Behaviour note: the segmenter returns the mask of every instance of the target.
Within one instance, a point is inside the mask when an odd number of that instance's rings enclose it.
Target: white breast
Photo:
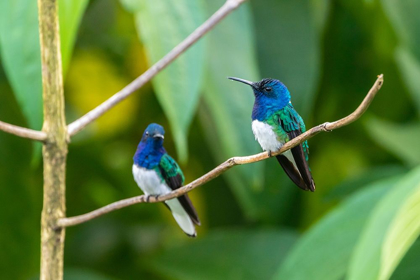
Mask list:
[[[281,148],[281,147],[284,143],[280,142],[277,138],[277,136],[273,129],[270,125],[260,121],[256,120],[255,119],[252,123],[252,130],[254,134],[255,138],[259,143],[263,150],[268,151],[272,151],[272,152],[276,151]]]
[[[154,170],[148,170],[133,164],[132,170],[134,178],[136,182],[142,191],[147,195],[160,195],[168,193],[171,191],[170,189]]]

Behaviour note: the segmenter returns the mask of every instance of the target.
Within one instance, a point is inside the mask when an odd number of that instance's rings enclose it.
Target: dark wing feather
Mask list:
[[[181,170],[176,162],[169,155],[165,154],[160,161],[159,168],[164,179],[166,183],[173,191],[183,186],[182,185],[184,180],[184,176]],[[198,215],[192,203],[187,194],[186,194],[177,198],[194,223],[197,225],[201,225]]]
[[[289,161],[287,157],[282,155],[275,156],[283,169],[290,179],[300,188],[304,190],[309,190],[306,185],[301,176],[299,172],[297,171],[292,162]]]

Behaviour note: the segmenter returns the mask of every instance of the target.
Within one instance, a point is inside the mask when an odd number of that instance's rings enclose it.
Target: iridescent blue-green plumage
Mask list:
[[[250,85],[254,93],[255,101],[252,113],[252,128],[255,136],[262,148],[270,154],[280,149],[283,144],[305,132],[306,130],[303,120],[293,107],[290,101],[290,94],[286,86],[278,80],[272,79],[264,79],[258,82],[252,82],[237,78],[230,78],[230,79]],[[305,190],[315,191],[315,185],[308,164],[309,147],[307,141],[282,154],[276,157],[286,173],[297,186]]]

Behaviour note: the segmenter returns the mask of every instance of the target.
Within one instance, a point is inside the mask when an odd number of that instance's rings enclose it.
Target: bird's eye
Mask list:
[[[272,90],[272,88],[271,87],[267,87],[265,88],[266,92],[271,92]]]
[[[144,133],[146,134],[147,137],[149,134],[149,132]]]

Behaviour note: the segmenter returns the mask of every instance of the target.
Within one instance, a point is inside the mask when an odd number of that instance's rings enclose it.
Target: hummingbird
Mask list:
[[[185,178],[179,166],[173,158],[168,154],[163,146],[164,136],[165,131],[161,125],[152,123],[145,130],[133,158],[134,162],[132,169],[134,179],[139,187],[147,196],[152,195],[158,196],[166,194],[182,186]],[[179,197],[165,201],[166,206],[168,207],[177,223],[186,234],[191,237],[196,237],[196,230],[194,225],[200,225],[200,221],[193,205],[187,194],[185,194]]]
[[[290,93],[286,86],[278,80],[269,78],[263,79],[258,82],[252,82],[240,78],[228,77],[229,79],[243,83],[248,85],[252,88],[255,98],[252,114],[252,130],[255,137],[263,150],[267,151],[270,158],[272,152],[278,151],[285,143],[305,132],[306,128],[302,118],[292,106]],[[290,179],[301,189],[306,190],[315,191],[315,184],[308,163],[309,146],[306,140],[303,143],[281,154],[276,156],[278,161]]]

